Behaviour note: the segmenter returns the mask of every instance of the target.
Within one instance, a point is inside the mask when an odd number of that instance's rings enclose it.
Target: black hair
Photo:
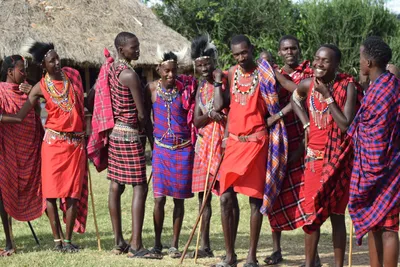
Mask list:
[[[392,57],[392,51],[388,44],[383,41],[381,37],[375,36],[369,36],[363,43],[364,50],[364,54],[370,59],[376,62],[377,65],[382,68],[386,68],[386,66],[391,59]]]
[[[54,44],[52,43],[36,42],[29,48],[28,52],[32,55],[33,59],[34,62],[40,64],[43,62],[45,56],[50,50],[54,50]]]
[[[123,46],[128,42],[126,41],[132,38],[137,38],[135,34],[128,32],[120,32],[116,37],[114,41],[114,46],[115,44],[116,49],[118,49],[118,47]]]
[[[231,47],[232,45],[236,45],[244,42],[249,46],[251,46],[251,43],[248,37],[244,35],[240,34],[242,35],[236,35],[233,37],[232,38],[230,43]]]
[[[321,48],[327,48],[333,50],[335,57],[335,58],[339,64],[341,61],[342,54],[340,50],[336,45],[332,44],[324,44],[320,46],[318,50]]]
[[[209,41],[209,36],[207,35],[203,35],[196,38],[192,41],[191,48],[191,56],[192,60],[194,60],[200,57],[204,56],[208,56],[211,58],[215,59],[217,55],[216,56],[216,51],[215,46],[211,45],[211,47]]]
[[[13,55],[4,58],[1,68],[1,80],[2,82],[6,82],[7,78],[7,74],[9,69],[11,68],[11,69],[15,68],[17,62],[22,60],[23,62],[24,60],[24,58],[22,56],[18,55]]]
[[[176,54],[171,51],[170,52],[164,53],[163,56],[162,61],[173,60],[174,60],[176,63],[178,59]]]
[[[300,49],[300,45],[299,41],[295,36],[291,35],[285,35],[281,37],[279,41],[278,50],[280,50],[281,43],[286,40],[291,40],[295,41],[299,49]]]

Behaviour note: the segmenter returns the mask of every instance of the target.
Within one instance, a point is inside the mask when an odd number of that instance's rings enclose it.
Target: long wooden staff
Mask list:
[[[208,164],[206,178],[205,182],[204,191],[202,192],[206,192],[208,187],[208,181],[210,173],[211,165],[213,156],[214,138],[216,127],[217,124],[214,120],[213,126],[212,137],[211,141],[210,158]],[[200,236],[202,224],[202,214],[200,217],[199,228],[196,244],[195,254],[194,261],[196,265],[197,263],[198,251]],[[203,195],[202,205],[204,205],[207,200]]]
[[[201,217],[204,211],[206,202],[203,202],[201,207],[199,213],[188,240],[185,246],[184,250],[180,259],[180,263],[181,265],[185,257],[189,246],[193,238],[197,227],[199,223]],[[219,162],[215,172],[215,176],[213,178],[211,186],[208,188],[207,189],[205,196],[202,196],[207,200],[215,184],[217,179],[217,175],[222,162],[224,157],[224,155],[223,153],[220,161],[221,162]]]
[[[352,222],[351,222],[350,226],[350,230],[349,247],[349,261],[348,266],[351,267],[352,267],[352,259],[353,243],[353,227],[354,227]]]
[[[94,200],[94,196],[92,186],[91,173],[90,171],[89,160],[87,164],[88,172],[88,176],[90,192],[91,201],[93,214],[95,227],[96,235],[97,236],[98,250],[101,251],[101,243],[100,236],[98,228],[97,220],[96,216]]]

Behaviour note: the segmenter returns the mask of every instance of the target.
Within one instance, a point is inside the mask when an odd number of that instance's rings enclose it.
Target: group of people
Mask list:
[[[198,194],[199,207],[204,206],[201,222],[201,245],[198,252],[189,253],[190,257],[214,257],[210,242],[211,193],[220,197],[222,227],[226,253],[215,266],[220,267],[236,266],[238,262],[235,246],[240,215],[237,193],[248,196],[250,207],[250,245],[245,267],[258,266],[257,250],[263,217],[268,216],[272,231],[273,253],[263,261],[271,266],[282,261],[281,232],[302,227],[305,233],[305,266],[322,266],[317,251],[321,225],[330,217],[336,266],[343,266],[346,246],[345,209],[349,209],[359,245],[367,232],[371,266],[397,266],[399,256],[400,170],[400,110],[398,69],[388,64],[392,55],[390,47],[379,37],[369,36],[360,47],[360,84],[350,75],[340,72],[341,51],[333,44],[319,46],[312,61],[300,62],[301,52],[299,40],[289,34],[279,40],[278,54],[284,63],[282,69],[277,66],[269,51],[263,51],[258,59],[254,57],[254,47],[245,35],[234,35],[229,45],[237,64],[225,71],[218,69],[217,50],[208,36],[200,36],[192,41],[191,56],[197,78],[178,73],[178,66],[185,54],[178,52],[157,50],[159,79],[142,88],[140,79],[131,63],[140,57],[140,40],[132,33],[121,31],[114,40],[118,58],[112,58],[108,50],[104,50],[105,60],[88,103],[93,106],[92,132],[86,143],[85,134],[83,90],[80,76],[76,70],[61,66],[59,57],[52,44],[36,42],[29,47],[33,60],[45,70],[40,82],[32,87],[26,84],[25,59],[19,56],[7,57],[3,62],[0,101],[1,154],[0,179],[0,211],[6,236],[6,249],[0,255],[10,255],[15,251],[10,236],[8,215],[18,220],[32,221],[46,211],[49,218],[57,251],[77,252],[79,248],[71,242],[72,230],[84,232],[87,212],[87,156],[99,171],[106,170],[110,185],[108,202],[115,243],[113,254],[127,254],[131,258],[161,259],[163,255],[162,233],[165,213],[166,196],[173,197],[173,235],[167,254],[174,259],[182,256],[178,246],[184,215],[184,200]],[[142,233],[148,187],[143,139],[146,135],[152,149],[152,179],[154,199],[154,245],[150,250],[143,248]],[[132,233],[129,243],[122,236],[121,197],[126,185],[132,185]],[[44,132],[34,108],[40,96],[45,98],[48,115]],[[66,225],[65,238],[61,228],[56,205],[56,198],[61,199]]]

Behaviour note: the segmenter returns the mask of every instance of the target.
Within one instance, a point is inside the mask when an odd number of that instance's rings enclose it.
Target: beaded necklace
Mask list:
[[[259,72],[257,68],[250,74],[244,74],[240,66],[236,69],[236,70],[234,74],[234,84],[233,88],[232,93],[235,97],[235,102],[239,103],[242,105],[246,105],[247,103],[247,99],[252,96],[253,96],[256,88],[258,84],[258,78],[259,80],[258,74]],[[243,78],[248,78],[253,77],[251,83],[245,84],[241,83],[240,80],[239,76]],[[239,91],[239,87],[243,88],[244,87],[248,87],[248,89],[244,91],[240,90]]]
[[[134,72],[135,72],[134,68],[133,68],[132,64],[125,59],[119,59],[118,62],[119,62],[126,66],[131,70]]]
[[[314,124],[320,129],[326,129],[327,126],[331,120],[330,115],[329,108],[327,104],[326,105],[322,110],[320,110],[316,107],[315,100],[316,97],[319,101],[321,105],[326,102],[325,101],[322,96],[319,92],[315,91],[315,87],[313,86],[310,97],[309,103],[311,114],[313,118]],[[333,86],[335,82],[336,78],[335,74],[335,78],[331,81],[324,85],[331,91],[329,92],[333,92]]]
[[[46,74],[45,78],[46,90],[50,96],[51,100],[62,110],[65,112],[71,112],[73,108],[75,105],[75,101],[76,97],[75,92],[72,88],[72,94],[68,93],[70,92],[70,82],[68,77],[62,72],[61,71],[61,75],[63,80],[63,88],[60,93],[56,88],[48,73]]]
[[[212,92],[211,96],[208,96],[209,92],[209,83],[205,80],[204,80],[199,90],[200,90],[199,101],[200,99],[200,106],[204,108],[206,112],[208,112],[213,109],[214,97],[214,90],[212,90]]]
[[[160,140],[164,139],[166,136],[170,136],[175,137],[175,135],[171,128],[171,106],[172,102],[176,99],[179,94],[179,92],[176,86],[169,92],[163,89],[161,83],[161,78],[158,83],[156,91],[158,96],[164,101],[164,106],[167,107],[167,120],[168,128],[161,138]]]

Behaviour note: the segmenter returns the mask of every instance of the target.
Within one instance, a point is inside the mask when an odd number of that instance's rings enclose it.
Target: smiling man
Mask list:
[[[340,50],[334,45],[327,44],[321,46],[316,52],[313,63],[315,78],[303,80],[293,94],[292,101],[293,108],[302,122],[308,137],[306,151],[304,178],[304,191],[305,199],[303,207],[305,212],[308,216],[308,220],[303,228],[306,232],[305,241],[306,267],[312,267],[315,263],[316,253],[320,232],[320,225],[330,216],[333,230],[332,235],[335,259],[335,266],[343,266],[346,242],[346,232],[344,215],[347,205],[349,194],[349,176],[352,164],[352,155],[351,146],[345,143],[346,132],[354,117],[362,94],[362,89],[348,74],[338,73],[341,56]],[[308,104],[306,109],[302,103],[305,99]]]

